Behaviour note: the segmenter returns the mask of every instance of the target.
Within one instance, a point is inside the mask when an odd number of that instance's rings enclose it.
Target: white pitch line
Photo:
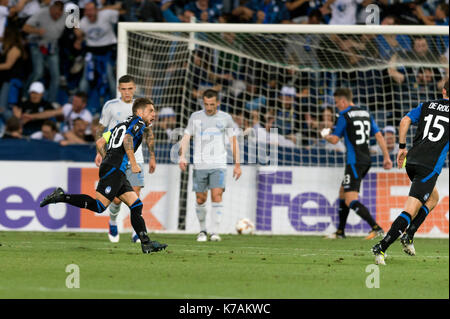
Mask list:
[[[65,292],[77,294],[78,293],[83,293],[104,294],[127,295],[131,296],[136,295],[145,297],[149,297],[170,298],[182,298],[205,299],[209,298],[218,299],[232,299],[236,297],[221,296],[211,295],[187,294],[170,294],[164,293],[164,294],[153,291],[136,291],[116,290],[100,289],[82,288],[84,287],[76,288],[61,288],[39,287],[16,287],[15,290],[25,290],[47,292]],[[0,287],[0,290],[10,290],[10,288]]]

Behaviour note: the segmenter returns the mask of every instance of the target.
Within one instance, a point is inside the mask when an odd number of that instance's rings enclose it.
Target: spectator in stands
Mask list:
[[[378,47],[378,52],[381,58],[385,60],[389,60],[395,52],[399,52],[405,50],[411,50],[412,46],[411,44],[411,40],[408,35],[397,34],[399,35],[377,35],[376,39],[377,49]],[[397,24],[396,17],[391,15],[389,15],[382,20],[381,25],[393,25]]]
[[[251,1],[249,0],[241,0],[240,2],[239,0],[239,5],[232,10],[232,16],[238,21],[242,23],[248,23],[252,22],[255,12],[251,9],[250,9],[249,5]]]
[[[48,7],[43,7],[29,18],[23,27],[23,31],[29,35],[28,39],[30,52],[33,68],[33,70],[25,86],[27,88],[29,84],[42,79],[44,75],[44,66],[47,65],[48,67],[50,78],[47,100],[50,102],[57,102],[60,77],[59,64],[59,52],[58,41],[62,34],[65,28],[64,5],[62,1],[55,1]]]
[[[291,139],[284,136],[280,134],[280,130],[276,127],[277,119],[273,114],[267,113],[264,117],[264,123],[262,124],[258,121],[253,121],[253,126],[251,131],[247,130],[244,133],[244,135],[248,135],[250,139],[255,139],[253,140],[259,144],[257,145],[265,144],[269,144],[284,147],[288,147],[292,148],[296,146],[295,142]]]
[[[19,103],[19,105],[13,107],[13,112],[16,117],[23,120],[22,121],[24,125],[23,130],[24,135],[28,136],[35,132],[40,130],[44,120],[29,121],[26,117],[30,114],[35,114],[54,109],[51,103],[43,99],[45,91],[44,85],[40,82],[33,82],[30,86],[28,91],[29,93],[29,99],[22,103]]]
[[[419,19],[426,25],[434,25],[449,26],[449,7],[448,3],[442,2],[437,5],[435,11],[434,16],[429,16],[425,14],[421,6],[417,6],[414,12]],[[433,38],[436,40],[437,51],[442,55],[449,46],[449,35],[442,37],[437,36]]]
[[[13,116],[11,117],[10,117],[6,123],[6,127],[5,132],[2,138],[5,139],[19,139],[23,138],[23,130],[21,122],[17,117]]]
[[[311,119],[308,124],[309,124],[310,128],[319,132],[325,128],[331,128],[334,126],[335,120],[336,117],[334,112],[334,108],[328,105],[324,105],[320,108],[322,109],[319,120],[311,118]]]
[[[139,21],[146,22],[163,22],[164,20],[163,14],[159,5],[160,1],[158,0],[124,0],[122,3],[122,7],[125,11],[124,20],[128,22],[135,22]]]
[[[426,37],[422,36],[416,36],[413,40],[413,49],[408,51],[401,51],[397,53],[397,54],[393,56],[394,61],[402,62],[432,63],[436,63],[438,59],[436,55],[432,53],[429,47]]]
[[[335,151],[344,153],[346,149],[344,144],[341,140],[336,144],[328,143],[319,137],[322,130],[326,128],[332,129],[334,127],[336,120],[336,116],[334,111],[334,107],[326,104],[322,105],[319,120],[314,120],[309,123],[311,130],[314,131],[316,137],[315,141],[311,147],[321,147],[327,150],[331,151]]]
[[[288,10],[290,14],[290,18],[293,23],[305,23],[308,21],[308,17],[310,10],[309,0],[286,0],[285,5]]]
[[[97,132],[99,125],[99,117],[95,117],[92,121],[90,126],[90,130],[91,134],[86,134],[88,140],[96,141],[95,140],[96,132]],[[87,130],[88,132],[88,129]]]
[[[186,21],[186,17],[184,13],[184,7],[191,1],[187,0],[161,0],[160,3],[160,8],[162,12],[164,18],[166,22],[178,23],[181,22],[191,22],[187,20]]]
[[[289,12],[286,7],[284,3],[273,0],[265,0],[261,1],[257,0],[252,0],[250,4],[250,8],[256,12],[256,17],[255,22],[262,24],[277,24],[281,23],[283,24],[290,23],[290,17]]]
[[[386,120],[386,124],[397,126],[407,110],[407,107],[403,101],[408,101],[413,104],[417,104],[425,100],[433,100],[437,98],[437,84],[438,80],[434,68],[423,67],[418,69],[404,68],[398,70],[394,68],[389,68],[388,71],[393,81],[392,85],[393,91],[393,96],[394,104],[392,109],[387,111],[385,116]]]
[[[218,4],[215,5],[211,3],[213,1],[205,0],[197,0],[197,1],[186,4],[185,9],[184,15],[186,21],[190,21],[191,17],[195,17],[197,22],[205,22],[214,23],[218,22],[221,15],[221,10],[223,6]]]
[[[63,146],[64,146],[76,144],[88,144],[86,143],[94,142],[92,135],[88,135],[85,133],[88,127],[88,123],[83,120],[84,119],[78,118],[74,120],[72,129],[64,133],[64,140],[59,143]]]
[[[57,126],[55,122],[51,120],[46,120],[42,125],[41,130],[32,134],[30,137],[32,139],[44,140],[56,142],[58,143],[65,139],[64,138],[58,131],[58,130]]]
[[[280,93],[279,97],[279,101],[280,105],[274,113],[273,109],[268,112],[275,116],[275,121],[273,126],[277,128],[280,135],[282,135],[293,142],[295,144],[299,141],[298,136],[300,125],[300,119],[299,108],[296,102],[296,89],[293,87],[283,86]]]
[[[447,3],[443,2],[442,2],[440,3],[439,3],[435,10],[434,15],[435,16],[427,15],[423,10],[422,6],[417,6],[413,12],[425,25],[449,25],[449,7]]]
[[[10,12],[9,16],[13,19],[14,23],[21,29],[25,23],[29,18],[40,10],[40,4],[39,0],[10,0],[9,2],[10,8],[9,12]]]
[[[155,125],[153,127],[153,132],[156,140],[165,143],[169,143],[174,142],[174,138],[172,134],[176,126],[176,115],[172,107],[163,107],[157,114],[157,121],[155,121]]]
[[[266,97],[260,93],[260,87],[258,86],[254,77],[248,76],[246,79],[246,87],[245,91],[241,92],[235,99],[234,103],[232,102],[236,109],[245,110],[254,116],[254,114],[258,115],[260,111],[265,114],[266,106]]]
[[[241,1],[239,6],[232,11],[232,15],[236,17],[240,22],[249,22],[265,24],[290,23],[290,19],[289,12],[284,3],[273,0],[251,0],[247,1]]]
[[[72,129],[74,125],[74,120],[80,118],[84,120],[88,125],[86,132],[87,135],[91,134],[90,126],[92,122],[92,115],[89,110],[86,109],[87,103],[87,94],[83,92],[76,92],[72,98],[72,103],[67,103],[62,107],[55,109],[49,110],[34,114],[25,114],[21,117],[28,121],[41,120],[48,119],[56,117],[62,117],[64,120],[63,133]]]
[[[210,88],[219,92],[223,89],[223,84],[228,84],[233,78],[231,74],[219,74],[214,71],[211,66],[211,60],[212,56],[208,48],[200,47],[194,52],[192,59],[193,59],[193,63],[190,63],[190,71],[189,71],[192,76],[190,83],[192,86],[191,92],[194,99],[199,99],[202,95],[203,91]]]
[[[321,9],[323,15],[331,12],[331,18],[329,22],[330,25],[355,25],[357,21],[357,12],[358,4],[362,2],[362,0],[328,0]]]
[[[9,0],[0,0],[0,38],[2,38],[4,34],[4,31],[9,14],[8,1]]]
[[[8,25],[2,41],[2,53],[0,53],[0,112],[6,120],[12,115],[12,105],[17,105],[19,100],[20,92],[22,85],[24,70],[23,66],[25,59],[26,53],[22,43],[22,39],[19,30],[13,25]]]
[[[115,61],[115,54],[117,39],[114,30],[118,22],[119,14],[119,9],[109,9],[99,10],[94,2],[89,2],[85,4],[84,15],[80,22],[80,29],[74,29],[77,38],[74,44],[75,49],[81,49],[83,40],[86,40],[86,55],[83,75],[80,81],[79,88],[81,91],[90,93],[90,89],[97,90],[98,95],[107,100],[112,96],[115,96],[116,88],[114,71]],[[100,103],[98,100],[98,104],[92,107],[93,111],[98,111],[100,107]]]
[[[383,134],[389,154],[391,155],[395,155],[398,153],[399,149],[399,145],[396,141],[396,130],[394,126],[387,126],[382,130]],[[370,153],[374,155],[381,155],[383,154],[381,148],[380,149],[378,142],[377,144],[370,147]]]

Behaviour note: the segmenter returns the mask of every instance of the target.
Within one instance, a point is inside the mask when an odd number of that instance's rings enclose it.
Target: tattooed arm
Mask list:
[[[95,159],[95,163],[97,167],[99,167],[102,161],[102,160],[106,154],[106,142],[104,146],[101,150],[97,146],[97,154]],[[98,124],[98,128],[97,128],[95,136],[95,140],[96,140],[98,144],[98,140],[102,138],[102,135],[105,129],[105,126]]]
[[[133,136],[129,134],[125,134],[125,136],[123,142],[123,146],[128,157],[131,167],[132,172],[135,173],[139,173],[141,170],[139,166],[136,162],[135,155],[134,145],[133,140]]]
[[[151,127],[147,127],[144,131],[144,135],[143,138],[145,141],[148,147],[149,151],[149,172],[152,173],[154,172],[156,168],[156,164],[154,140],[154,135]]]
[[[104,137],[101,136],[101,137],[96,140],[96,144],[97,152],[101,157],[101,159],[105,157],[106,153],[106,149],[107,143]]]

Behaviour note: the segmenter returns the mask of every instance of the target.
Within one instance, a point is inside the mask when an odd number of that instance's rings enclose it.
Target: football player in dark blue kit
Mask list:
[[[78,207],[88,209],[96,213],[102,213],[116,196],[130,208],[130,215],[132,227],[139,236],[143,253],[156,252],[166,248],[167,244],[161,244],[156,241],[151,241],[147,234],[145,222],[142,216],[142,212],[143,204],[134,191],[126,177],[125,171],[129,160],[133,173],[139,173],[141,169],[137,163],[134,154],[141,143],[144,135],[148,137],[148,134],[144,134],[155,118],[155,111],[153,102],[149,99],[143,98],[138,98],[133,104],[133,115],[104,134],[96,143],[97,149],[103,160],[99,169],[99,181],[97,186],[95,199],[88,195],[82,194],[65,194],[61,188],[57,188],[54,192],[45,198],[40,204],[41,207],[53,203],[63,202]]]
[[[372,227],[366,239],[371,239],[379,235],[384,234],[382,229],[375,221],[366,207],[358,200],[361,182],[371,167],[371,158],[369,148],[369,140],[371,136],[375,136],[376,140],[380,147],[383,153],[383,166],[386,170],[392,168],[392,164],[384,138],[378,127],[369,112],[355,105],[352,101],[353,98],[351,90],[347,88],[340,88],[335,91],[334,96],[335,104],[339,111],[339,117],[334,129],[330,134],[330,129],[324,129],[321,133],[322,137],[332,144],[338,143],[340,138],[344,137],[346,148],[346,165],[344,179],[340,188],[339,195],[340,200],[339,213],[339,224],[336,233],[332,234],[329,238],[345,238],[345,227],[350,208]]]
[[[442,90],[443,99],[424,102],[412,110],[401,120],[399,128],[399,152],[397,156],[397,164],[400,168],[405,167],[411,183],[410,191],[403,211],[393,222],[390,229],[384,238],[372,248],[376,264],[385,264],[385,253],[387,249],[396,239],[402,235],[401,241],[404,251],[410,255],[415,255],[415,249],[413,245],[413,236],[428,214],[437,204],[439,200],[439,195],[435,185],[440,174],[449,150],[449,102],[448,97],[449,83],[447,79]],[[411,124],[416,124],[417,128],[412,147],[407,151],[406,146],[406,136]]]

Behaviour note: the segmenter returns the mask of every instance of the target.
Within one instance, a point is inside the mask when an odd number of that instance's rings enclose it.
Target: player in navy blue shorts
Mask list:
[[[332,234],[329,238],[345,238],[345,227],[350,208],[372,227],[371,231],[365,239],[371,239],[379,235],[384,234],[382,229],[375,221],[367,208],[358,199],[362,179],[365,177],[371,166],[371,158],[369,150],[369,140],[371,136],[375,137],[383,153],[384,160],[382,165],[386,169],[391,169],[392,165],[384,138],[378,127],[369,112],[355,105],[352,101],[353,96],[351,90],[347,88],[340,88],[335,91],[334,96],[336,106],[339,111],[339,117],[334,129],[330,134],[329,129],[324,129],[321,133],[322,137],[332,144],[337,144],[341,137],[344,137],[346,148],[346,165],[344,179],[340,188],[339,195],[340,200],[339,215],[339,223],[336,233]]]
[[[442,90],[443,98],[422,103],[411,111],[401,120],[399,128],[399,152],[397,158],[398,167],[405,167],[409,178],[412,182],[404,210],[394,221],[386,236],[372,248],[376,264],[385,264],[385,253],[388,248],[396,239],[402,235],[401,241],[405,252],[411,255],[415,255],[415,250],[413,244],[413,236],[428,214],[437,204],[439,200],[439,195],[435,185],[440,174],[449,150],[449,102],[448,97],[449,83],[447,79]],[[417,124],[417,130],[413,141],[413,145],[409,151],[406,148],[406,136],[411,124]]]
[[[147,234],[145,222],[142,216],[142,212],[143,204],[134,191],[126,176],[126,172],[128,161],[130,162],[132,173],[139,173],[141,169],[137,162],[134,154],[140,145],[145,131],[155,118],[155,111],[153,102],[149,99],[143,98],[139,98],[134,101],[133,106],[133,115],[104,134],[96,143],[98,151],[103,159],[99,171],[99,180],[96,192],[96,199],[84,194],[65,194],[61,188],[57,188],[54,192],[45,198],[40,204],[41,207],[53,203],[63,202],[78,207],[88,209],[96,213],[102,213],[114,199],[116,196],[130,208],[130,215],[132,227],[138,235],[140,240],[143,253],[147,253],[159,251],[166,248],[167,244],[161,244],[156,241],[151,241]]]

